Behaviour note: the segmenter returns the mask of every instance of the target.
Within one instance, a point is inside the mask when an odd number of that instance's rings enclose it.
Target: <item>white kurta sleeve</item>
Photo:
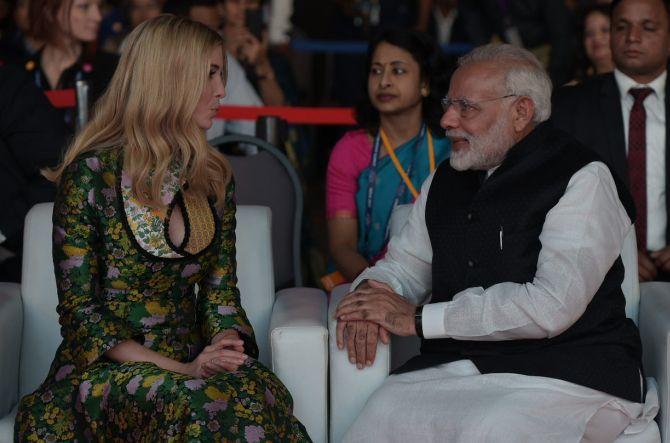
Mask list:
[[[624,239],[631,227],[631,221],[619,199],[614,181],[608,168],[602,162],[592,162],[581,169],[571,178],[563,196],[547,215],[540,236],[541,248],[538,259],[537,270],[532,282],[522,284],[505,282],[494,285],[485,290],[481,287],[469,288],[455,295],[452,301],[425,305],[423,312],[423,330],[425,338],[442,338],[449,337],[462,340],[492,340],[535,339],[553,337],[563,332],[579,319],[602,283],[606,274],[620,254]]]
[[[431,266],[432,262],[432,249],[425,222],[425,213],[426,201],[434,173],[423,182],[420,195],[413,206],[407,223],[398,235],[391,238],[385,257],[373,266],[363,271],[351,285],[352,290],[358,286],[363,280],[371,279],[387,283],[396,292],[415,304],[423,304],[432,286]]]

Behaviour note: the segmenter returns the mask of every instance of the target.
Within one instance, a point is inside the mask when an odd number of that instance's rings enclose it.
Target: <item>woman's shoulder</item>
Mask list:
[[[368,160],[372,149],[372,144],[371,139],[367,131],[363,129],[359,129],[346,132],[338,141],[333,148],[332,156],[337,158],[338,157],[343,156],[350,160],[352,156],[356,157],[361,156]]]
[[[108,150],[88,152],[80,155],[66,167],[63,173],[63,179],[71,179],[77,181],[84,181],[92,184],[93,179],[99,178],[106,182],[112,182],[116,173],[118,156],[118,150],[111,149]]]

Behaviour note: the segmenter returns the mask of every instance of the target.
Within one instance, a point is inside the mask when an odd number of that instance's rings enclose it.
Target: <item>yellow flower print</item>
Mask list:
[[[105,384],[96,384],[93,388],[91,392],[91,395],[94,397],[100,397],[103,395],[104,387],[105,389]]]
[[[229,396],[225,393],[220,391],[216,388],[213,386],[208,386],[210,387],[206,388],[205,393],[209,398],[215,401],[228,401]]]
[[[85,255],[87,251],[85,249],[77,247],[70,245],[64,245],[62,249],[66,254],[69,257],[77,256],[81,256]]]
[[[113,288],[119,290],[123,290],[128,288],[128,286],[126,282],[119,280],[115,280],[111,282],[112,289]]]
[[[157,375],[155,376],[150,376],[146,377],[143,381],[143,387],[148,388],[149,388],[156,382],[164,378],[164,376],[162,375]]]
[[[116,179],[115,175],[110,172],[105,172],[102,177],[104,182],[110,187],[114,187]]]
[[[169,313],[169,309],[160,305],[160,303],[155,301],[151,301],[146,303],[146,309],[149,314],[154,315],[166,315]]]

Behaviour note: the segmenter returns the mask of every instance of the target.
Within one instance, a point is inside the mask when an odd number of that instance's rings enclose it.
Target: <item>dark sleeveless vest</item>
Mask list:
[[[505,160],[485,182],[481,171],[455,171],[446,161],[438,168],[428,194],[425,217],[433,252],[432,272],[433,292],[431,303],[450,301],[456,293],[471,287],[487,288],[501,282],[527,283],[533,281],[541,245],[539,238],[547,214],[563,195],[572,176],[588,163],[599,160],[591,151],[580,145],[570,136],[544,122],[509,151]],[[615,261],[583,315],[563,333],[552,338],[503,341],[470,341],[450,339],[431,339],[422,341],[421,353],[397,371],[404,372],[462,359],[471,359],[482,373],[507,372],[561,379],[637,402],[642,398],[640,383],[641,345],[637,328],[625,315],[625,300],[621,288],[625,272],[620,258]],[[630,216],[634,220],[634,206],[625,188],[617,183],[619,196]],[[500,249],[500,231],[504,245]]]

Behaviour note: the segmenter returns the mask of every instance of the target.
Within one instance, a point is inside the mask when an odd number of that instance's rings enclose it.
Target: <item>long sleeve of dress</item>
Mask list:
[[[81,160],[70,165],[63,175],[58,191],[53,214],[53,259],[59,299],[57,311],[60,317],[61,331],[66,347],[71,353],[72,360],[79,372],[100,358],[105,352],[123,341],[133,337],[133,331],[125,321],[112,314],[101,304],[99,278],[99,242],[96,227],[96,195],[104,186],[102,177],[89,167],[86,160]]]
[[[237,287],[235,233],[236,221],[235,217],[236,211],[234,199],[234,182],[230,182],[226,195],[224,211],[221,221],[219,252],[217,259],[208,277],[203,280],[198,297],[198,311],[203,330],[203,335],[208,343],[217,334],[227,329],[236,329],[245,343],[245,350],[251,357],[257,357],[258,351],[252,328],[241,304],[239,291]]]

